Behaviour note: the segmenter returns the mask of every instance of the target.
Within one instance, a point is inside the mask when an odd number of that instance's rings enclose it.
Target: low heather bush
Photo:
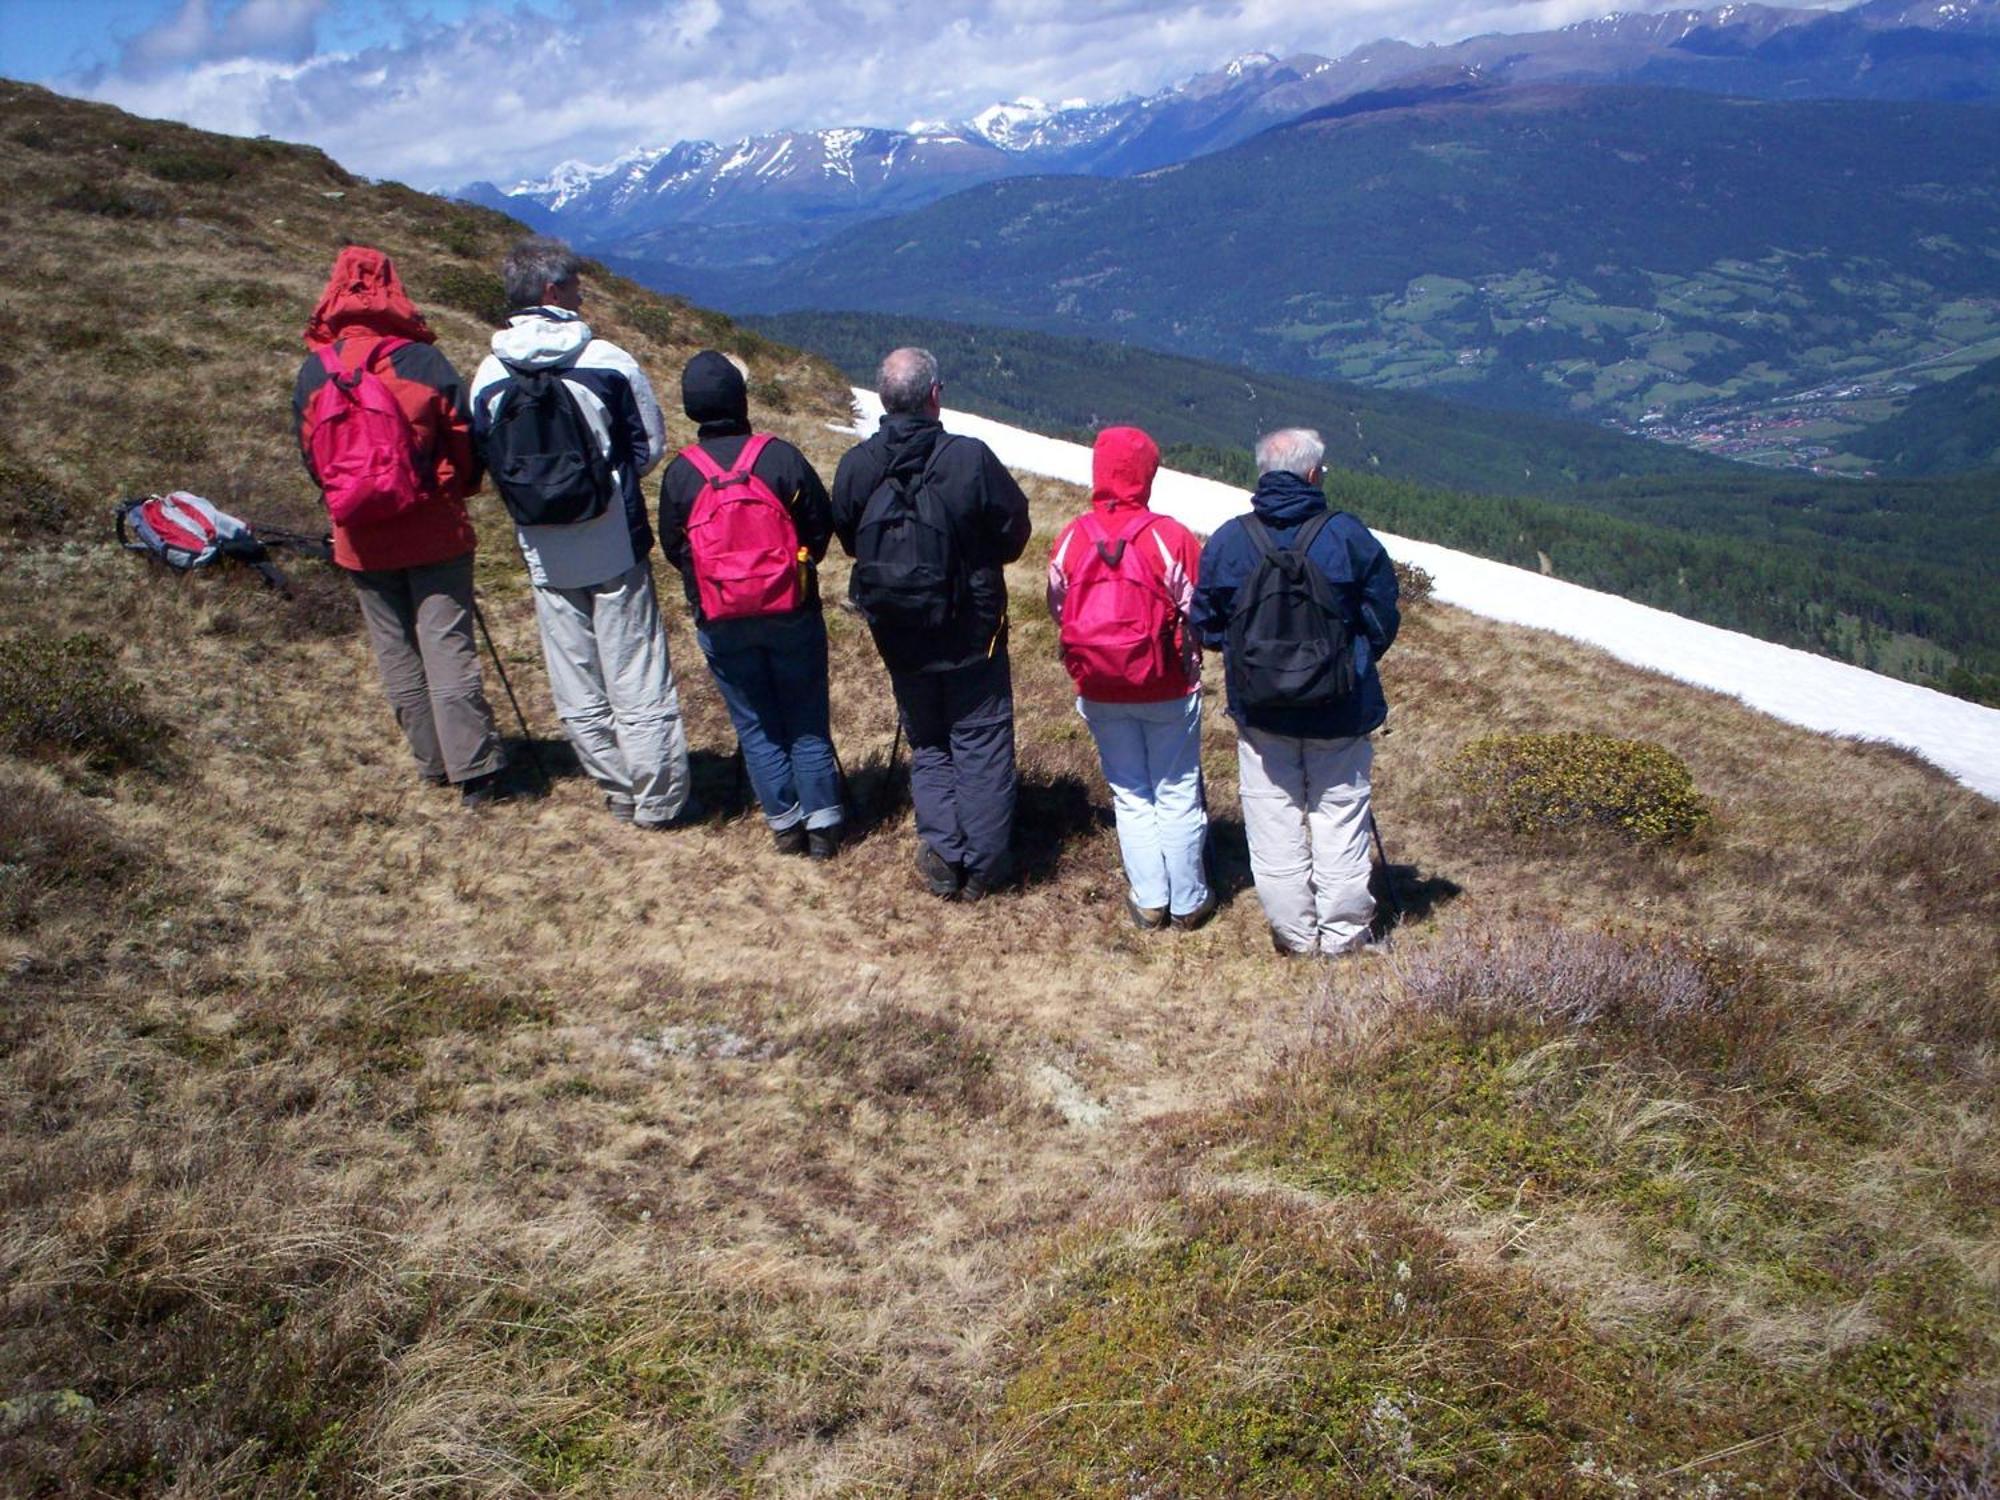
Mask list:
[[[1434,591],[1434,579],[1428,571],[1416,565],[1402,562],[1393,562],[1393,569],[1398,584],[1400,604],[1405,608],[1423,605],[1431,601]]]
[[[1475,819],[1522,835],[1569,829],[1605,828],[1646,843],[1682,838],[1704,827],[1712,817],[1683,761],[1664,748],[1650,742],[1583,733],[1490,736],[1468,744],[1447,766],[1445,773]]]
[[[1574,931],[1552,923],[1532,923],[1497,931],[1462,935],[1399,951],[1389,963],[1402,990],[1401,1008],[1445,1020],[1517,1021],[1572,1027],[1607,1021],[1643,1031],[1667,1023],[1721,1014],[1742,994],[1750,981],[1744,968],[1725,954],[1690,941],[1658,937],[1634,941],[1605,931]]]
[[[81,754],[94,769],[113,770],[153,764],[171,734],[170,727],[143,708],[139,687],[118,666],[111,646],[100,638],[79,634],[64,638],[23,634],[0,643],[0,748],[19,755],[52,759]]]

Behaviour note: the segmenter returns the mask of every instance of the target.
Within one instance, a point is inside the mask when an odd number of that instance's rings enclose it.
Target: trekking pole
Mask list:
[[[475,596],[472,602],[473,614],[479,630],[485,641],[506,695],[515,712],[522,731],[524,744],[545,796],[553,790],[550,779],[542,763],[533,737],[527,725],[524,714],[508,678],[482,610]]]
[[[1396,892],[1394,876],[1371,805],[1368,815],[1369,830],[1383,869],[1385,895],[1394,919],[1392,926],[1400,925],[1405,916],[1405,910]]]
[[[902,739],[903,727],[900,714],[898,714],[889,757],[885,765],[882,788],[876,800],[874,816],[877,821],[884,817],[892,804],[893,796],[893,777]]]

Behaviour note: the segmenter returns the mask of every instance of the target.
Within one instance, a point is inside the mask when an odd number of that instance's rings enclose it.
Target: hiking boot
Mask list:
[[[1218,899],[1212,889],[1202,902],[1189,913],[1171,916],[1172,926],[1179,931],[1194,931],[1205,925],[1214,915],[1218,907]]]
[[[1154,908],[1141,906],[1129,893],[1126,900],[1127,910],[1135,926],[1144,931],[1156,931],[1166,927],[1169,921],[1169,911],[1166,907]]]
[[[515,793],[502,782],[502,772],[496,770],[470,779],[460,784],[461,805],[467,809],[476,809],[513,800]]]
[[[809,834],[803,822],[772,831],[773,845],[777,852],[784,855],[803,855],[808,852]]]
[[[958,899],[963,903],[974,903],[983,899],[1008,881],[1013,873],[1011,857],[1003,856],[993,870],[983,875],[973,872],[968,872],[959,890]]]
[[[961,879],[956,868],[927,843],[920,841],[916,857],[916,866],[931,893],[944,899],[951,899],[961,893]]]
[[[661,832],[682,829],[705,820],[707,816],[707,808],[691,793],[686,799],[677,813],[667,819],[658,821],[636,820],[633,826],[642,831],[651,832]]]
[[[827,861],[835,858],[844,840],[844,823],[837,822],[822,828],[807,830],[807,853],[811,860],[818,861]]]
[[[1279,956],[1286,958],[1297,958],[1312,953],[1316,953],[1317,949],[1302,950],[1292,947],[1274,926],[1269,930],[1273,947]]]
[[[617,798],[607,794],[605,798],[607,809],[612,817],[620,823],[631,824],[635,821],[635,804],[628,798]]]
[[[451,783],[447,772],[422,772],[420,776],[420,782],[427,787],[441,789],[449,787]]]

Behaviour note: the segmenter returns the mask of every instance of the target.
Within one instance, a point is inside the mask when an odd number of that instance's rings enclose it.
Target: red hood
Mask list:
[[[1094,445],[1092,505],[1100,512],[1146,508],[1160,461],[1159,446],[1143,431],[1135,427],[1111,427],[1100,432]]]
[[[370,247],[351,245],[340,251],[320,300],[304,330],[305,344],[314,350],[351,335],[392,336],[423,343],[435,342],[435,335],[406,294],[389,256]]]

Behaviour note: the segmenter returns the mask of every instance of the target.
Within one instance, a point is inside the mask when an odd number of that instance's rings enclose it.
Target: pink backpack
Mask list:
[[[1111,536],[1095,512],[1084,513],[1078,524],[1090,546],[1081,550],[1069,572],[1070,581],[1062,609],[1060,639],[1064,663],[1081,697],[1100,701],[1127,702],[1169,697],[1188,687],[1176,639],[1178,610],[1169,595],[1157,561],[1149,563],[1138,543],[1158,517],[1142,510],[1121,536]]]
[[[374,368],[410,340],[384,337],[352,375],[345,373],[331,345],[317,351],[328,378],[313,397],[307,413],[307,449],[333,522],[342,526],[375,525],[400,517],[426,498],[414,461],[415,436],[407,416]]]
[[[788,510],[767,483],[750,471],[770,439],[768,433],[750,436],[733,466],[725,472],[697,442],[680,452],[707,480],[692,507],[686,529],[701,611],[706,620],[716,621],[782,614],[798,609],[805,602],[804,565],[796,527]]]

